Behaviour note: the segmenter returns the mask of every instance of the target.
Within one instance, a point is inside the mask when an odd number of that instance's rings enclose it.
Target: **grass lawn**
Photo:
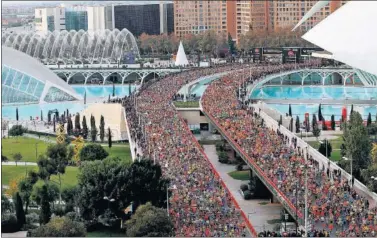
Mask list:
[[[87,232],[87,237],[125,237],[126,234],[122,232],[108,231],[93,231],[91,232]]]
[[[10,180],[14,178],[18,178],[26,175],[26,167],[27,167],[28,171],[32,170],[37,171],[38,171],[38,167],[37,166],[17,166],[10,165],[8,166],[2,166],[2,184],[5,185],[9,185]],[[73,186],[77,184],[77,176],[79,172],[79,168],[77,167],[72,167],[70,166],[66,168],[66,173],[61,176],[62,180],[62,188]],[[51,177],[51,180],[54,181],[58,182],[59,181],[58,176],[55,175]],[[41,181],[42,180],[38,181],[37,186],[41,186],[43,182]]]
[[[128,161],[132,161],[130,148],[129,144],[125,144],[127,145],[117,146],[112,146],[110,150],[108,146],[103,145],[103,148],[109,153],[109,157],[118,157],[122,159],[124,159]]]
[[[341,159],[340,148],[341,144],[343,143],[343,139],[342,137],[338,137],[338,138],[333,140],[329,140],[329,144],[330,143],[332,147],[332,151],[330,159],[333,161],[338,161]],[[320,142],[318,141],[309,141],[308,144],[313,147],[313,148],[318,150],[319,146],[320,146]]]
[[[228,175],[232,177],[233,179],[240,180],[249,180],[249,170],[245,170],[243,171],[233,171],[228,173]]]
[[[2,139],[2,155],[6,156],[10,161],[13,161],[13,155],[18,152],[21,153],[22,157],[22,161],[31,162],[35,162],[37,161],[36,152],[37,149],[38,158],[40,154],[44,154],[49,144],[43,141],[37,139],[24,137],[13,137],[11,138]]]
[[[199,101],[189,101],[185,102],[181,101],[174,101],[174,105],[178,108],[199,108]]]

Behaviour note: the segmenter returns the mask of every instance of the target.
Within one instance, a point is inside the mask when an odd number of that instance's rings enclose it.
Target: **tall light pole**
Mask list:
[[[171,190],[175,190],[177,189],[176,185],[173,185],[173,187],[169,187],[169,185],[168,183],[166,189],[167,201],[166,199],[167,203],[167,212],[168,216],[170,216],[169,211],[169,195],[168,191]]]
[[[308,164],[308,147],[306,147],[305,163],[304,167],[305,171],[305,217],[304,221],[305,231],[305,237],[308,237],[308,228],[307,230],[308,222],[308,180],[307,176]]]

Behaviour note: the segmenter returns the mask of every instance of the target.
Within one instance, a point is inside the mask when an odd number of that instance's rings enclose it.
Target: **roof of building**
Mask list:
[[[41,94],[38,94],[39,102],[44,102],[46,96],[51,88],[54,88],[54,93],[60,93],[65,95],[64,98],[69,98],[68,100],[82,99],[82,97],[75,92],[74,89],[55,74],[44,65],[36,59],[20,51],[7,47],[2,46],[2,67],[7,69],[7,72],[2,71],[2,82],[3,86],[7,86],[11,90],[20,91],[21,86],[20,85],[26,82],[22,81],[27,78],[27,82],[31,82],[32,78],[36,84],[43,85]],[[32,96],[30,91],[36,91],[26,89],[21,93],[26,93]],[[16,75],[19,75],[17,79]]]
[[[333,59],[344,63],[372,74],[377,75],[377,46],[376,42],[377,36],[377,27],[375,26],[377,21],[377,2],[373,1],[350,1],[318,24],[304,35],[303,38],[308,41],[332,53]]]

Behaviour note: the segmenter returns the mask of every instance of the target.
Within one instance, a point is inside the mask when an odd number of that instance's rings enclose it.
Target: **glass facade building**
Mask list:
[[[65,14],[65,18],[66,30],[69,31],[73,30],[77,31],[82,30],[87,31],[88,29],[88,18],[87,11],[66,11]]]
[[[12,48],[2,46],[2,68],[1,79],[2,105],[15,105],[34,104],[54,102],[70,101],[82,99],[82,97],[75,92],[67,83],[63,81],[43,64],[34,58],[26,54]]]
[[[136,36],[140,36],[143,32],[150,35],[159,35],[161,32],[161,24],[165,24],[164,20],[160,17],[166,17],[166,27],[169,34],[173,32],[174,24],[174,19],[173,4],[164,4],[166,9],[164,13],[165,16],[161,16],[160,13],[161,8],[160,4],[146,4],[138,5],[114,5],[114,18],[115,28],[120,30],[126,28]]]
[[[55,29],[55,23],[54,16],[47,16],[47,21],[48,31],[54,31]]]
[[[23,104],[40,103],[42,94],[45,88],[46,83],[31,76],[18,70],[3,64],[2,67],[2,75],[1,79],[2,87],[2,104]],[[76,100],[76,98],[61,90],[55,87],[50,87],[47,92],[45,96],[42,100],[48,102],[65,101],[69,101]]]

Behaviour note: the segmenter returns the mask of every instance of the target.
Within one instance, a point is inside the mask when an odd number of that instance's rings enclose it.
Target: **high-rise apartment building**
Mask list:
[[[276,31],[282,28],[293,28],[300,20],[311,8],[317,2],[309,0],[300,1],[284,0],[275,1],[261,0],[212,1],[190,1],[174,0],[175,33],[179,36],[191,33],[196,34],[209,29],[214,29],[219,32],[225,32],[230,33],[233,39],[237,41],[241,35],[249,31]],[[330,4],[317,13],[301,26],[301,30],[307,31],[319,22],[329,15],[346,2],[333,0]]]
[[[174,1],[174,31],[177,36],[182,36],[188,34],[197,34],[203,31],[209,30],[213,30],[219,33],[222,32],[231,32],[235,29],[230,29],[228,25],[228,21],[230,13],[227,9],[228,3],[232,3],[232,1],[204,1]],[[233,24],[230,21],[229,24]]]

